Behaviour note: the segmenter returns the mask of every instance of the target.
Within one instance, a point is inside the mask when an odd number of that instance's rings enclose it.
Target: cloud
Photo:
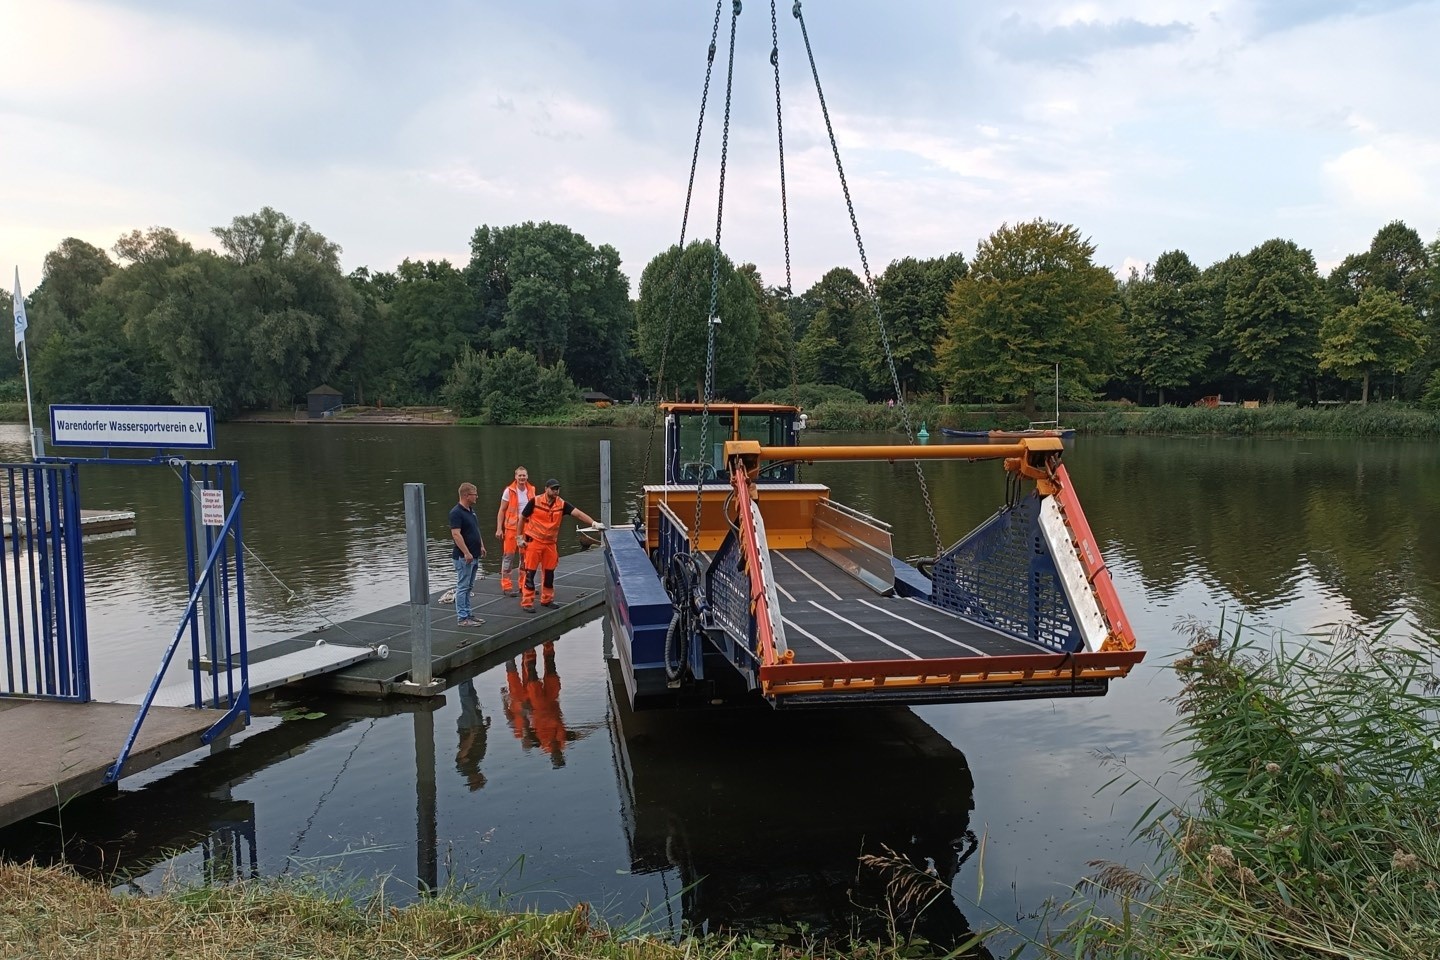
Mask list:
[[[1329,20],[1375,16],[1423,3],[1427,0],[1302,0],[1258,0],[1254,6],[1254,18],[1257,31],[1261,35],[1294,29]]]
[[[1047,27],[1012,14],[1002,21],[992,35],[992,45],[1002,56],[1017,62],[1039,62],[1077,66],[1097,56],[1115,51],[1169,44],[1190,37],[1195,31],[1190,25],[1177,21],[1154,25],[1130,18],[1109,21],[1087,20]]]

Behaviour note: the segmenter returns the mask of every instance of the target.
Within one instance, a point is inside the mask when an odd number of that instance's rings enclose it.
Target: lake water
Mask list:
[[[936,913],[947,929],[1006,927],[1031,934],[1048,899],[1064,899],[1095,858],[1147,863],[1149,852],[1126,845],[1131,825],[1155,794],[1097,789],[1122,770],[1153,779],[1184,762],[1166,742],[1176,684],[1164,665],[1182,643],[1174,628],[1184,617],[1244,619],[1264,629],[1304,633],[1340,624],[1434,634],[1440,619],[1440,541],[1422,531],[1440,529],[1440,453],[1435,444],[1367,441],[1080,437],[1065,459],[1148,659],[1103,699],[971,704],[820,714],[630,715],[606,661],[608,623],[598,616],[535,649],[494,656],[430,704],[311,696],[272,707],[226,750],[182,760],[125,781],[122,789],[0,833],[0,852],[9,857],[66,857],[121,884],[152,890],[170,878],[316,875],[402,900],[447,884],[511,905],[556,909],[582,901],[616,922],[648,923],[658,931],[736,926],[772,934],[882,927],[875,891],[887,882],[886,849],[929,865],[952,890]],[[444,517],[460,480],[475,481],[490,512],[516,464],[564,481],[567,500],[598,513],[599,431],[513,428],[222,425],[216,454],[241,462],[247,543],[265,565],[247,564],[252,646],[407,600],[401,484],[426,483],[434,582],[450,579]],[[86,543],[94,688],[98,699],[121,698],[145,687],[177,622],[184,595],[179,481],[169,467],[83,467],[84,506],[136,510],[135,533]],[[893,523],[897,554],[930,553],[932,537],[911,464],[858,463],[804,467],[804,479],[830,484],[837,499]],[[925,465],[940,531],[948,544],[986,518],[1004,497],[1002,471],[995,463]],[[646,460],[646,431],[612,432],[617,523]],[[0,457],[24,459],[24,428],[0,425]],[[1017,934],[999,932],[989,942],[1006,949]],[[876,438],[823,434],[825,444]]]

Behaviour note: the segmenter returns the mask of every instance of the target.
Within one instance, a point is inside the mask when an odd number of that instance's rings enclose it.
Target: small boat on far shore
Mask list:
[[[994,429],[990,430],[963,430],[945,427],[941,428],[945,436],[968,439],[1012,440],[1041,437],[1052,437],[1064,440],[1072,439],[1076,429],[1069,427],[1046,427],[1032,424],[1031,428],[1015,430]]]

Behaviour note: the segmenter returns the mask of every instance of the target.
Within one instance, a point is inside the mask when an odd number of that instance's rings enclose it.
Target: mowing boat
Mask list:
[[[945,436],[962,439],[980,439],[1006,441],[1043,437],[1070,439],[1074,437],[1075,429],[1067,427],[1046,427],[1032,424],[1029,428],[1018,430],[964,430],[944,427],[940,428]]]
[[[709,281],[703,377],[693,369],[699,403],[664,403],[664,482],[645,486],[630,527],[603,531],[607,597],[627,697],[633,709],[760,699],[774,708],[1099,696],[1143,658],[1061,459],[1064,444],[1059,436],[1023,436],[1007,442],[924,445],[925,430],[914,432],[812,54],[808,57],[856,241],[874,320],[908,444],[843,447],[800,444],[805,418],[796,405],[728,403],[715,397],[716,338],[732,327],[719,316],[723,209],[736,28],[743,4],[735,0],[732,11],[716,225]],[[935,555],[913,564],[894,556],[890,527],[882,520],[834,501],[827,486],[800,481],[798,464],[847,460],[914,461],[934,537]],[[990,519],[945,549],[920,461],[937,459],[996,460],[1007,474],[1005,501]],[[705,302],[698,282],[682,297],[678,272],[651,290],[668,311],[655,393],[663,397],[675,316]],[[773,47],[787,290],[793,289],[784,175],[778,44]],[[717,0],[695,147],[698,156],[723,4]],[[676,262],[682,257],[694,185],[693,164]],[[791,10],[810,52],[801,2]]]
[[[665,404],[664,483],[644,486],[644,505],[631,526],[604,531],[609,611],[617,631],[617,654],[633,709],[759,697],[775,708],[881,703],[924,703],[1102,695],[1143,658],[1065,468],[1058,438],[1027,438],[1008,444],[801,446],[799,409],[789,405],[718,403]],[[823,460],[999,459],[1009,476],[1009,499],[992,517],[929,562],[914,566],[893,555],[889,525],[832,499],[827,486],[799,481],[796,465]]]

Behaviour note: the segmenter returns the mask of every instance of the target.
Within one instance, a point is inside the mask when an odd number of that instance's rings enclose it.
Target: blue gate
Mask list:
[[[0,512],[3,516],[3,560],[0,564],[0,612],[4,629],[3,671],[0,675],[0,698],[26,697],[81,702],[90,700],[88,639],[85,615],[83,561],[77,465],[62,463],[0,464]]]

